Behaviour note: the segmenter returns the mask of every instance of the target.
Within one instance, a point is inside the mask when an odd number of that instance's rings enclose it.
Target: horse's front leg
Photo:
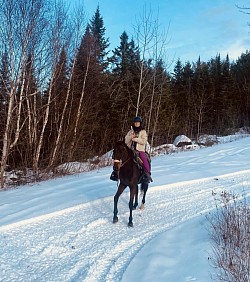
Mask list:
[[[137,210],[136,209],[138,205],[138,184],[137,187],[134,198],[133,210]]]
[[[114,213],[113,219],[113,223],[119,222],[118,221],[118,216],[117,218],[118,211],[118,207],[117,209],[118,204],[118,200],[120,196],[123,192],[126,186],[125,186],[120,183],[118,187],[118,189],[114,197],[114,209],[113,213]]]
[[[138,188],[137,185],[132,185],[134,186],[130,186],[130,195],[129,208],[130,212],[128,225],[129,227],[133,227],[133,219],[132,215],[133,207],[133,203],[137,188]]]

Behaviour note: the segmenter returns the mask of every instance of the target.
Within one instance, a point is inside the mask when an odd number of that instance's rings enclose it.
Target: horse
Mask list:
[[[133,150],[128,147],[123,141],[117,141],[114,147],[112,157],[114,160],[114,167],[118,172],[120,182],[116,193],[114,197],[114,208],[113,223],[118,222],[118,210],[117,206],[120,195],[123,193],[124,189],[128,186],[130,190],[129,209],[130,210],[128,226],[133,228],[133,222],[132,211],[135,210],[138,205],[138,184],[142,183],[141,184],[141,189],[143,193],[141,208],[142,210],[144,207],[146,194],[148,187],[148,182],[142,180],[142,172],[138,164],[134,159],[134,154]]]

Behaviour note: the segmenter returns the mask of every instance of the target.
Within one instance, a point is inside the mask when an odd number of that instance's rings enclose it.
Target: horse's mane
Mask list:
[[[127,146],[127,145],[124,140],[120,140],[116,142],[115,147],[119,147],[120,146],[125,147],[128,153],[132,156],[134,155],[133,150]]]
[[[115,147],[121,145],[126,145],[125,141],[124,140],[120,140],[116,142]]]

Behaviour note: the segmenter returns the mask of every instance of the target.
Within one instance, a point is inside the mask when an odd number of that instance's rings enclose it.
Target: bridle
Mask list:
[[[119,163],[118,167],[119,169],[129,161],[130,157],[129,155],[128,157],[125,161],[121,163],[121,161],[116,159],[115,158],[114,163]]]
[[[130,160],[131,156],[130,156],[128,151],[126,147],[126,149],[128,154],[128,156],[126,160],[122,162],[122,161],[118,159],[114,159],[114,164],[116,164],[118,171],[118,178],[120,178],[119,176],[120,172],[120,168],[122,167]]]

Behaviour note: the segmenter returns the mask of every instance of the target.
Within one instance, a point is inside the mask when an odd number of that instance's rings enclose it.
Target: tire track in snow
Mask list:
[[[113,209],[113,197],[108,197],[54,213],[6,226],[0,227],[0,281],[41,281],[92,281],[120,281],[127,267],[133,258],[147,242],[159,234],[183,222],[208,211],[214,208],[212,191],[220,192],[230,186],[230,191],[240,192],[244,189],[250,194],[250,170],[218,177],[218,180],[210,178],[189,181],[149,188],[146,200],[146,208],[142,213],[138,210],[134,212],[134,228],[127,227],[129,213],[128,208],[128,188],[119,200],[118,213],[119,221],[116,225],[112,223]]]

